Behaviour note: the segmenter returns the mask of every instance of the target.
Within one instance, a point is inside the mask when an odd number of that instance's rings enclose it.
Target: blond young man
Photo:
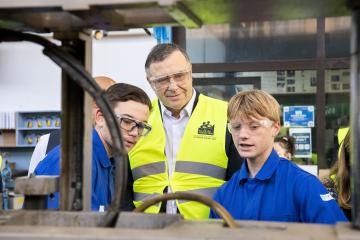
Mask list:
[[[239,155],[246,159],[238,172],[216,192],[214,199],[225,207],[235,219],[246,220],[279,221],[334,224],[338,221],[348,221],[335,201],[317,178],[301,169],[287,159],[279,157],[273,148],[274,140],[280,129],[280,108],[278,102],[269,94],[260,90],[252,90],[238,93],[230,100],[227,114],[229,122],[228,126]],[[218,218],[217,214],[211,210],[210,218]]]

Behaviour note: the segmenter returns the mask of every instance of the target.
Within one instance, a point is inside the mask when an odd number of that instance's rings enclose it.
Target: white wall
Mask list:
[[[0,43],[0,111],[16,111],[49,110],[60,110],[60,85],[61,73],[60,68],[47,57],[42,54],[42,47],[35,44],[24,42],[14,42],[10,43]]]
[[[46,56],[42,54],[42,47],[35,44],[24,42],[15,42],[11,43],[0,43],[0,112],[5,111],[31,111],[60,110],[61,102],[61,72],[59,67]],[[156,44],[156,40],[152,37],[145,34],[141,29],[137,31],[129,32],[114,36],[110,36],[98,41],[93,41],[93,76],[105,75],[110,77],[119,82],[126,82],[140,87],[146,91],[152,99],[155,95],[146,80],[145,75],[144,65],[146,57],[151,48]]]
[[[148,94],[151,99],[155,98],[155,94],[146,80],[144,66],[147,54],[149,53],[152,47],[156,45],[156,40],[151,36],[146,35],[142,29],[137,31],[125,32],[120,35],[106,37],[99,41],[95,40],[93,42],[93,76],[105,75],[110,77],[117,81],[132,84],[141,88]]]

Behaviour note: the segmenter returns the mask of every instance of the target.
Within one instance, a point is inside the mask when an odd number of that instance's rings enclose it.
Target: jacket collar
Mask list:
[[[272,149],[272,151],[269,156],[268,158],[262,167],[259,171],[254,178],[255,179],[262,181],[270,179],[273,175],[280,160],[279,156],[278,155],[274,149]],[[249,173],[248,170],[247,161],[245,160],[240,170],[238,182],[242,184],[248,180]]]
[[[112,166],[111,162],[108,156],[104,146],[95,128],[94,127],[92,132],[93,136],[93,141],[92,139],[93,145],[93,154],[94,156],[95,152],[101,156],[99,159],[100,163],[101,163],[102,167],[107,168]]]

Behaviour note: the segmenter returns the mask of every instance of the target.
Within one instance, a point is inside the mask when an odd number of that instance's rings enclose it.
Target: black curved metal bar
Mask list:
[[[79,61],[65,52],[55,44],[39,36],[31,34],[18,32],[0,28],[0,41],[29,41],[40,45],[44,47],[43,53],[53,60],[61,68],[83,89],[91,95],[101,110],[106,120],[108,127],[113,131],[110,131],[113,143],[113,156],[115,160],[116,173],[115,176],[115,195],[105,217],[99,225],[104,227],[111,226],[120,211],[120,202],[122,198],[123,191],[125,188],[127,177],[127,164],[125,164],[127,160],[127,154],[123,151],[122,137],[117,122],[116,118],[108,102],[105,98],[104,93]]]

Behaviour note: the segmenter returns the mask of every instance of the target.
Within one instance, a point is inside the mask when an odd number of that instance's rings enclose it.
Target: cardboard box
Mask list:
[[[15,130],[0,130],[0,146],[5,147],[11,147],[16,146],[16,141]]]

